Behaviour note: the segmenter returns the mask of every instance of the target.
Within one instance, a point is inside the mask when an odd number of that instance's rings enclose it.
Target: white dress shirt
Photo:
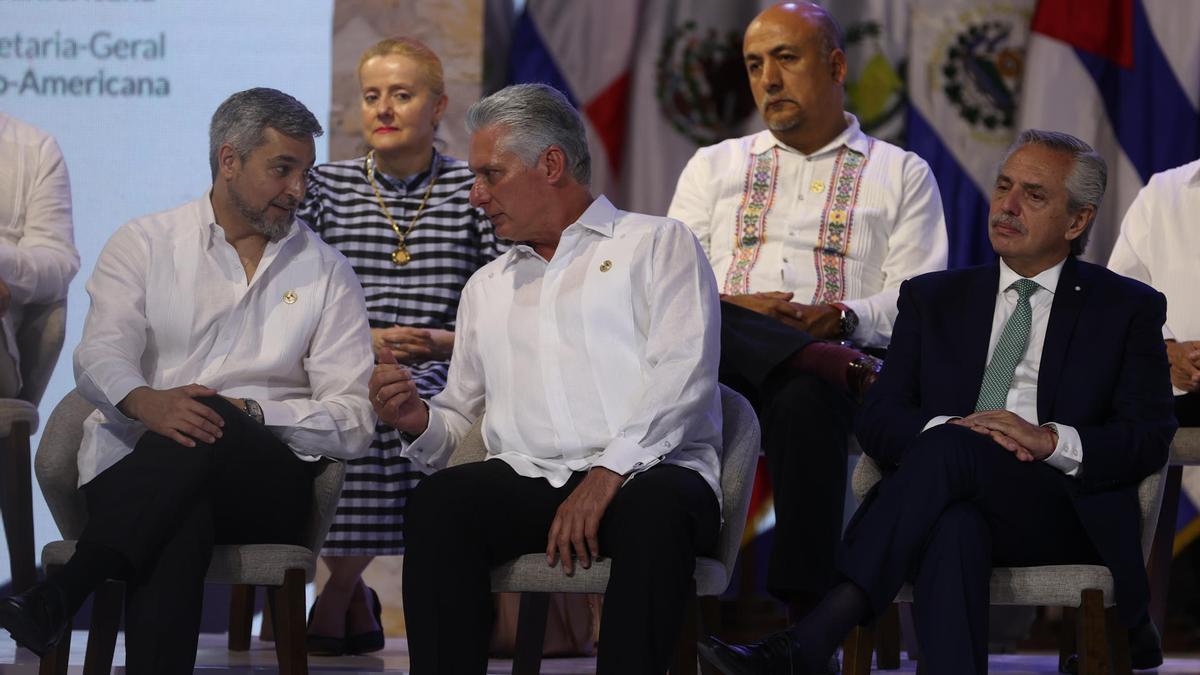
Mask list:
[[[844,264],[837,280],[842,289],[840,299],[857,314],[861,323],[850,339],[861,345],[884,347],[889,343],[896,312],[899,285],[909,277],[946,268],[948,244],[942,204],[936,182],[926,162],[917,155],[862,133],[856,117],[846,112],[847,128],[826,146],[808,155],[781,143],[769,130],[699,149],[683,170],[667,215],[688,224],[700,241],[720,285],[724,283],[734,258],[738,215],[744,202],[752,156],[775,148],[778,159],[774,195],[764,217],[759,255],[749,274],[749,292],[788,291],[795,293],[794,301],[807,304],[825,302],[817,296],[821,276],[831,274],[820,270],[821,225],[834,185],[839,153],[844,147],[867,155],[846,235]]]
[[[68,171],[58,144],[49,134],[0,112],[0,277],[10,288],[13,308],[2,319],[10,353],[17,359],[15,329],[20,325],[23,305],[49,303],[66,297],[69,285],[79,268],[80,261],[73,239],[72,208]]]
[[[1005,408],[1033,425],[1038,425],[1037,398],[1037,385],[1045,337],[1054,296],[1065,260],[1031,278],[1039,287],[1029,298],[1032,311],[1031,329],[1025,354],[1016,367],[1006,398]],[[995,305],[987,359],[989,364],[1004,327],[1017,305],[1018,293],[1013,284],[1022,277],[1001,260],[998,293]],[[1072,426],[1059,423],[1048,423],[1044,426],[1053,425],[1058,435],[1058,445],[1044,461],[1071,476],[1076,475],[1083,458],[1082,442],[1077,430]],[[952,416],[936,416],[925,425],[927,429],[957,418]]]
[[[717,383],[719,355],[719,320],[715,280],[694,237],[684,225],[667,219],[619,211],[602,195],[564,233],[549,262],[521,243],[479,270],[466,284],[459,307],[453,357],[445,390],[430,400],[429,428],[403,450],[420,471],[429,472],[442,468],[475,419],[485,412],[482,431],[489,458],[505,461],[521,476],[546,478],[555,488],[564,485],[572,473],[600,465],[625,476],[639,473],[662,461],[696,470],[720,498],[718,458],[722,442],[722,419]]]
[[[176,208],[129,222],[117,230],[102,251],[86,287],[91,299],[81,343],[74,353],[76,383],[81,394],[99,409],[86,419],[78,462],[81,486],[129,453],[146,427],[122,414],[115,406],[140,385],[162,390],[198,382],[232,398],[252,398],[260,403],[267,426],[301,458],[314,460],[323,454],[346,459],[363,455],[374,432],[375,418],[369,402],[367,384],[374,364],[362,290],[348,262],[297,220],[284,238],[268,244],[249,284],[237,252],[225,238],[207,195]]]
[[[1175,339],[1181,341],[1200,340],[1200,303],[1194,298],[1200,281],[1197,265],[1200,260],[1200,228],[1195,225],[1200,209],[1200,159],[1154,175],[1133,201],[1122,223],[1121,232],[1112,252],[1108,265],[1111,270],[1149,284],[1168,298],[1167,318],[1163,328],[1164,339]],[[1187,393],[1176,388],[1174,392],[1178,396]]]

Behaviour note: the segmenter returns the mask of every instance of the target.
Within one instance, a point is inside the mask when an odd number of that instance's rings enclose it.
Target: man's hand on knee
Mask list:
[[[1034,425],[1008,410],[988,410],[974,413],[964,418],[952,420],[948,423],[965,426],[977,432],[992,438],[1000,445],[1014,454],[1019,460],[1027,462],[1043,460],[1054,452],[1058,437],[1051,428]]]
[[[126,415],[141,422],[149,429],[186,447],[195,447],[197,440],[211,444],[221,437],[224,420],[216,411],[196,399],[200,397],[219,395],[215,390],[196,383],[165,390],[158,390],[145,386],[134,389],[118,404],[118,408]]]
[[[605,511],[624,481],[624,476],[602,467],[594,467],[559,507],[549,532],[546,552],[548,565],[552,567],[561,560],[565,574],[572,575],[574,571],[573,551],[582,566],[587,569],[599,557],[598,528]]]

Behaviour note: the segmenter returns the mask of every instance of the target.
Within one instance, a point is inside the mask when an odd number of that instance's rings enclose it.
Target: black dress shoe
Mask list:
[[[42,582],[19,594],[0,600],[0,626],[7,630],[15,642],[42,657],[63,637],[70,626],[66,612],[66,600],[58,586]]]
[[[1163,664],[1163,654],[1160,635],[1152,621],[1147,620],[1140,625],[1128,631],[1130,663],[1132,670],[1148,670],[1156,668]],[[1078,654],[1072,654],[1067,660],[1061,672],[1072,674],[1078,673]]]
[[[381,602],[376,592],[368,586],[365,590],[370,594],[373,607],[374,617],[380,629],[365,632],[347,636],[345,648],[347,654],[365,654],[375,652],[383,649],[385,645],[385,637],[382,627],[382,607]]]
[[[310,654],[320,656],[338,656],[346,653],[346,638],[320,635],[306,632],[306,651]],[[306,627],[311,628],[313,616],[319,595],[315,599],[308,615]]]
[[[748,645],[731,645],[711,636],[698,643],[698,650],[702,658],[726,675],[815,675],[836,674],[841,670],[835,655],[821,668],[811,669],[800,660],[794,639],[786,630],[772,634],[760,642]]]

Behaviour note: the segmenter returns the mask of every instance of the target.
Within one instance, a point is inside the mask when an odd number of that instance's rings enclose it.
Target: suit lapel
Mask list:
[[[1051,309],[1044,341],[1038,379],[1037,408],[1039,422],[1050,419],[1054,402],[1072,335],[1089,289],[1087,275],[1074,257],[1068,257],[1061,273]]]
[[[963,385],[957,398],[962,407],[959,414],[966,415],[974,411],[985,370],[999,281],[999,268],[997,264],[981,268],[973,277],[966,290],[961,316],[961,344],[965,350],[963,362],[965,368],[961,376],[954,379]]]

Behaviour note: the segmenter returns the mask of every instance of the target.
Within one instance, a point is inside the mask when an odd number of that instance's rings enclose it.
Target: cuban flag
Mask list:
[[[528,0],[513,29],[508,73],[510,83],[545,83],[561,90],[584,115],[592,158],[593,190],[614,196],[626,143],[631,72],[641,1],[637,0],[611,0],[564,3],[557,0]]]
[[[1200,40],[1196,39],[1200,21],[1200,3],[1153,0],[1041,0],[1033,20],[1020,122],[1022,126],[1065,131],[1085,140],[1104,156],[1109,166],[1108,188],[1084,257],[1100,262],[1107,261],[1127,208],[1152,174],[1187,163],[1200,156]],[[1175,544],[1177,554],[1200,534],[1200,471],[1189,467],[1184,473]]]
[[[1152,174],[1200,158],[1200,39],[1200,3],[1153,0],[1041,0],[1033,18],[1020,118],[1021,126],[1066,131],[1090,143],[1109,162],[1108,188],[1085,257],[1103,263],[1107,260],[1127,207]]]

